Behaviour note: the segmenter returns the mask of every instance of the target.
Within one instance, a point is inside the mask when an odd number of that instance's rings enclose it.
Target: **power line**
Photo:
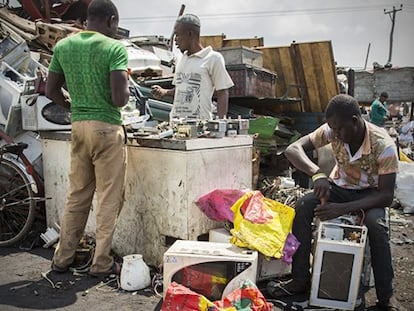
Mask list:
[[[384,7],[381,5],[373,5],[369,6],[358,6],[342,7],[307,9],[276,10],[270,11],[242,12],[220,13],[199,15],[200,18],[205,19],[239,18],[252,17],[282,16],[289,15],[308,15],[331,14],[351,13],[355,12],[366,11],[370,11],[377,10]],[[158,16],[136,17],[125,17],[120,19],[123,21],[129,21],[142,22],[142,23],[150,21],[172,21],[176,19],[176,16],[169,15],[171,16]]]

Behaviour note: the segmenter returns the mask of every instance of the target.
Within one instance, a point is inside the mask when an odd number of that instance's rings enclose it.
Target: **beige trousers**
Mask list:
[[[117,219],[123,205],[126,169],[126,150],[124,141],[125,135],[122,126],[114,125],[98,121],[77,121],[72,123],[71,144],[71,160],[70,183],[65,206],[61,223],[60,239],[53,258],[54,264],[60,267],[69,266],[74,260],[76,249],[83,234],[91,207],[95,190],[97,194],[96,227],[96,247],[90,271],[96,273],[108,271],[112,267],[113,259],[110,255],[112,241]]]

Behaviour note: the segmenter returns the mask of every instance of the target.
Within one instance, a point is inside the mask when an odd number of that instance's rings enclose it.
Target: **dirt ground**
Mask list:
[[[29,251],[25,251],[18,248],[0,248],[0,310],[4,311],[13,310],[75,310],[79,311],[100,310],[104,311],[115,310],[126,311],[131,310],[146,311],[155,309],[161,298],[150,289],[143,290],[136,292],[126,292],[118,289],[119,285],[116,281],[106,284],[104,280],[82,275],[74,275],[70,273],[58,274],[52,272],[47,274],[48,280],[41,275],[48,272],[52,255],[52,250],[39,247]],[[413,254],[414,244],[414,215],[403,215],[400,210],[391,210],[391,243],[394,263],[396,296],[408,310],[414,310],[414,258]],[[365,294],[367,310],[375,310],[375,289],[371,289]]]
[[[390,236],[394,270],[394,285],[396,297],[407,310],[414,310],[414,223],[414,214],[402,214],[400,209],[391,209],[391,232]],[[368,306],[374,305],[376,297],[374,289],[372,289],[365,295],[368,302]]]

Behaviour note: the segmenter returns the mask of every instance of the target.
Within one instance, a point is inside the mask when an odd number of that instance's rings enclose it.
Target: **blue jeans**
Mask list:
[[[393,293],[392,281],[394,276],[393,271],[388,232],[388,227],[385,220],[385,208],[372,208],[365,211],[365,216],[364,223],[368,229],[368,236],[370,244],[371,254],[371,261],[374,274],[376,291],[377,297],[382,300],[389,299]],[[292,269],[293,278],[302,281],[310,281],[311,277],[309,260],[311,251],[312,231],[312,224],[314,217],[314,208],[321,202],[313,193],[309,193],[297,201],[296,208],[296,215],[293,224],[292,232],[300,242],[301,244],[293,258]],[[373,189],[361,190],[352,190],[344,189],[332,184],[329,201],[337,203],[348,202],[358,200],[372,193]]]

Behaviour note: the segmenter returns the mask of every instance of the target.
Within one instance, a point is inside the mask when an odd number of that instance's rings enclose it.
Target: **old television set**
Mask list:
[[[338,223],[321,222],[319,226],[313,263],[311,292],[309,301],[310,305],[345,310],[354,310],[358,296],[367,234],[367,228],[364,226],[357,226]]]
[[[170,283],[174,281],[204,296],[213,301],[221,299],[239,287],[241,283],[248,279],[254,283],[256,282],[258,263],[258,255],[257,251],[243,249],[229,243],[220,243],[200,241],[177,240],[164,254],[163,276],[164,296]]]

